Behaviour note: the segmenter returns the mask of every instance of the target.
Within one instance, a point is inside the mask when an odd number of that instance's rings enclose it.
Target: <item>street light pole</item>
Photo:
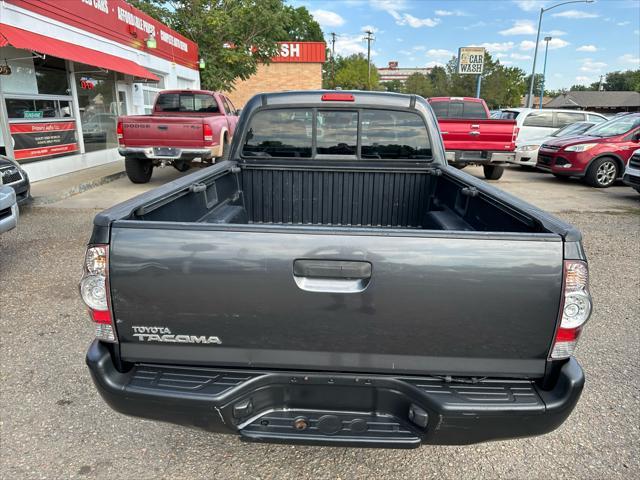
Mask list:
[[[540,96],[539,109],[543,109],[542,108],[544,93],[544,88],[546,77],[546,72],[547,58],[549,42],[552,38],[553,37],[548,36],[543,39],[546,43],[544,60],[543,73],[541,85]]]
[[[539,16],[539,20],[535,46],[532,70],[530,81],[529,91],[527,99],[527,107],[530,108],[532,107],[533,99],[533,93],[535,78],[535,72],[538,49],[539,43],[539,39],[541,31],[541,25],[542,19],[544,12],[548,11],[554,8],[564,5],[575,3],[593,3],[594,0],[571,0],[565,2],[559,3],[546,8],[541,7]]]

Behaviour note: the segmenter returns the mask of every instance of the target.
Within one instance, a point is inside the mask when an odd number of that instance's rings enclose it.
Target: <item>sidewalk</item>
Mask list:
[[[121,178],[125,176],[124,165],[124,159],[107,164],[85,169],[75,172],[32,183],[31,186],[31,193],[34,205],[43,205],[57,202],[70,197]]]

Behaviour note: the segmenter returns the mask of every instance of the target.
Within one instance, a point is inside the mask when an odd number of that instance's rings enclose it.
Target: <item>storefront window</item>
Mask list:
[[[0,48],[0,57],[11,67],[11,74],[0,78],[0,88],[3,93],[46,95],[70,95],[65,59],[47,56],[41,58],[33,55],[32,51],[16,49],[12,47]]]
[[[105,72],[88,65],[75,64],[75,77],[84,143],[86,152],[94,151],[117,147],[116,127],[118,111],[115,76],[112,72]]]
[[[41,99],[7,98],[5,102],[9,119],[32,119],[55,118],[67,118],[72,116],[71,107],[71,102],[66,100],[48,99]]]

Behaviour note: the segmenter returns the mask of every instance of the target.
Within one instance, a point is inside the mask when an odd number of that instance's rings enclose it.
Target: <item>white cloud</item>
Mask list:
[[[557,17],[571,19],[577,19],[596,18],[600,16],[597,14],[591,13],[579,10],[569,10],[565,11],[552,14],[552,16]]]
[[[530,55],[526,55],[518,53],[511,53],[509,57],[515,60],[530,60],[532,57]]]
[[[596,73],[601,72],[603,68],[607,67],[607,63],[596,61],[590,58],[586,58],[582,60],[582,64],[579,71],[590,73]]]
[[[545,33],[548,35],[554,37],[567,35],[567,32],[560,30],[552,30],[548,32]]]
[[[571,44],[563,39],[557,38],[552,38],[549,42],[549,49],[552,50],[563,48]],[[525,40],[521,42],[519,47],[521,51],[526,51],[534,49],[536,45],[534,41]],[[540,40],[539,47],[544,48],[546,42]]]
[[[590,83],[591,83],[592,79],[592,78],[585,76],[577,76],[576,75],[575,80],[581,84]]]
[[[403,13],[401,19],[396,19],[396,24],[401,25],[407,24],[413,28],[428,27],[434,27],[440,23],[440,19],[438,18],[433,19],[429,18],[425,18],[421,19],[407,13]]]
[[[435,61],[430,61],[432,62],[428,62],[426,65],[427,68],[432,68],[437,66],[442,67],[446,66],[443,63]]]
[[[582,45],[576,49],[576,51],[585,52],[594,52],[598,51],[598,48],[594,45]]]
[[[536,34],[537,30],[533,22],[528,20],[516,20],[513,26],[507,29],[499,31],[500,35],[506,36],[515,35],[529,35]]]
[[[508,66],[513,65],[514,62],[513,62],[509,60],[500,60],[500,63],[505,66]]]
[[[490,52],[502,52],[507,51],[513,49],[515,45],[514,42],[484,42],[486,43],[478,44],[471,45],[469,46],[483,47]],[[534,43],[536,42],[531,42]]]
[[[426,50],[426,46],[422,45],[419,45],[412,47],[412,50],[415,51],[422,51]]]
[[[468,14],[462,11],[458,10],[453,11],[445,10],[435,10],[434,14],[437,16],[467,16]]]
[[[624,21],[616,23],[617,26],[625,26],[630,24],[632,22],[628,21]]]
[[[635,31],[634,29],[634,34],[636,35],[640,35],[640,29],[636,29]]]
[[[619,57],[618,56],[618,61],[622,63],[627,64],[633,67],[634,68],[640,68],[640,57],[636,56],[634,56],[631,54],[625,54]]]
[[[345,23],[345,19],[338,14],[334,12],[326,10],[318,9],[311,12],[311,13],[314,18],[321,26],[328,27],[334,27],[341,26]]]
[[[450,58],[455,55],[455,53],[449,50],[443,49],[430,49],[426,52],[429,57],[438,58]]]
[[[347,56],[360,53],[365,54],[367,53],[366,44],[363,42],[361,33],[354,35],[341,35],[337,36],[335,45],[336,53],[342,56]],[[378,54],[373,48],[370,55],[374,56]]]
[[[394,18],[396,24],[402,26],[407,25],[413,28],[430,27],[434,27],[440,23],[441,19],[439,18],[419,18],[403,11],[407,9],[407,6],[405,0],[370,0],[371,7],[377,10],[382,10],[384,11]]]
[[[525,11],[529,11],[538,10],[542,7],[548,2],[540,0],[515,0],[516,5],[520,8]]]
[[[404,42],[404,39],[399,37],[395,39],[397,40],[396,41],[401,43]]]
[[[374,33],[378,33],[379,31],[379,29],[373,26],[369,25],[366,25],[360,28],[361,32],[363,32],[370,31]]]

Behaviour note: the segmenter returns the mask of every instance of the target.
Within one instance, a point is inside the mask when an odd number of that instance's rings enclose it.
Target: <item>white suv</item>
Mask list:
[[[518,129],[518,135],[516,141],[517,146],[523,144],[528,143],[532,140],[540,139],[548,136],[555,131],[565,126],[578,122],[585,122],[600,123],[609,119],[603,115],[598,113],[584,111],[553,109],[512,108],[503,110],[493,118],[507,119],[516,119]]]

